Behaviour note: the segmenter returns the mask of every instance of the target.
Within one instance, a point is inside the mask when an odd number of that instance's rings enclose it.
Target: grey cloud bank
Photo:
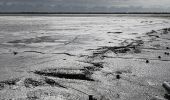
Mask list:
[[[170,12],[170,0],[0,0],[0,12]]]

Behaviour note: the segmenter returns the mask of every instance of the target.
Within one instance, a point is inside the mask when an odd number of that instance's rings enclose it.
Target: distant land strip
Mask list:
[[[0,14],[170,14],[170,12],[0,12]]]

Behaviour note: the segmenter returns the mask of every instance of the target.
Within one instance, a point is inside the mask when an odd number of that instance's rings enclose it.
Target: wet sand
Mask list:
[[[0,16],[0,75],[0,99],[3,100],[15,99],[13,100],[88,100],[90,94],[97,100],[165,100],[164,95],[166,92],[161,85],[165,81],[170,81],[170,70],[169,66],[170,62],[170,19],[167,17],[161,17],[139,16],[135,17],[131,16],[120,16],[77,17],[33,16]]]

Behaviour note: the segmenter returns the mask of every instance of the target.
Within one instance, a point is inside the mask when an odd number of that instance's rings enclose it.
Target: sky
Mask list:
[[[170,12],[170,0],[0,0],[0,12]]]

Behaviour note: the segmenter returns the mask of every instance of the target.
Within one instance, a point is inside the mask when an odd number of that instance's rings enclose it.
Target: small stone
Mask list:
[[[13,54],[16,55],[19,53],[14,51],[13,50]]]
[[[161,59],[161,56],[158,56],[159,59]]]
[[[149,63],[149,60],[146,60],[146,63]]]
[[[161,37],[157,36],[155,37],[159,38]]]
[[[116,74],[116,79],[120,79],[121,78],[119,74],[117,76]]]
[[[170,54],[170,53],[166,52],[163,54],[168,55]]]

